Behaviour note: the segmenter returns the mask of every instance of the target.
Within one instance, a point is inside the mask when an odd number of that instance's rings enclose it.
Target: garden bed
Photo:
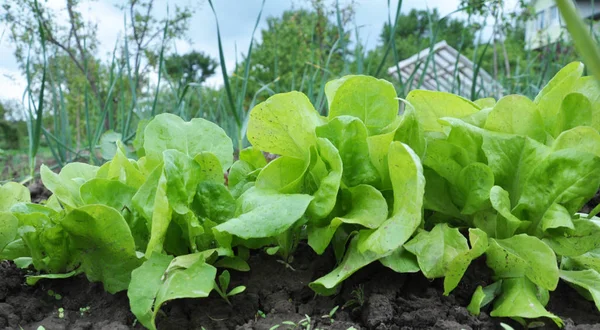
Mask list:
[[[197,117],[188,122],[172,114],[159,114],[138,130],[136,160],[129,159],[130,149],[116,140],[113,159],[100,166],[72,162],[56,173],[44,165],[39,172],[44,185],[53,193],[44,204],[44,189],[9,182],[0,187],[0,258],[32,271],[28,284],[41,280],[36,287],[23,287],[25,273],[4,262],[0,302],[0,327],[42,329],[114,329],[136,327],[167,329],[475,329],[546,328],[600,328],[600,221],[595,195],[600,185],[600,128],[592,128],[576,110],[592,101],[578,91],[565,95],[553,87],[569,83],[574,91],[597,89],[595,81],[582,77],[583,65],[574,62],[563,69],[534,102],[518,95],[475,103],[447,93],[413,90],[406,99],[411,106],[398,118],[396,92],[390,83],[367,76],[350,76],[332,82],[328,91],[329,115],[322,118],[305,95],[296,92],[277,94],[252,109],[246,134],[252,146],[242,150],[234,163],[233,143],[221,127]],[[515,121],[523,108],[528,113],[526,122]],[[552,111],[560,120],[543,122]],[[270,163],[264,152],[281,155]],[[553,105],[557,98],[565,98],[558,109]],[[584,214],[577,214],[591,200]]]
[[[317,256],[307,247],[300,247],[292,269],[279,262],[277,258],[261,253],[253,255],[249,261],[251,269],[248,273],[232,272],[232,285],[247,285],[247,291],[231,298],[232,307],[214,293],[209,299],[186,299],[174,301],[165,306],[157,321],[158,329],[269,329],[279,324],[279,329],[294,329],[288,322],[298,323],[309,316],[313,329],[462,329],[500,329],[500,322],[507,323],[518,329],[518,325],[511,321],[491,318],[484,312],[478,317],[472,315],[465,309],[476,286],[491,283],[490,274],[482,259],[471,266],[457,289],[448,297],[443,296],[442,280],[429,281],[420,274],[398,274],[376,263],[359,271],[345,282],[340,294],[329,297],[316,296],[307,286],[309,282],[328,272],[333,260],[331,255]],[[40,325],[47,329],[144,329],[136,324],[125,292],[114,295],[104,292],[101,284],[88,282],[84,276],[62,280],[42,280],[33,288],[24,284],[24,273],[8,262],[2,262],[0,268],[0,328],[17,329],[37,329]],[[586,301],[571,288],[561,283],[556,291],[552,292],[548,310],[563,318],[567,329],[600,329],[600,316],[593,303]],[[546,319],[544,329],[557,329],[552,321]],[[338,305],[332,318],[326,317]],[[63,317],[58,317],[63,307]]]

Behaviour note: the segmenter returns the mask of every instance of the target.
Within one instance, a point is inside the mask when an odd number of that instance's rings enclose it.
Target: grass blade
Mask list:
[[[165,24],[163,32],[163,39],[159,56],[158,79],[156,89],[156,91],[153,103],[151,112],[151,116],[154,116],[156,112],[156,108],[157,102],[159,95],[160,86],[161,78],[163,63],[163,56],[165,48],[164,40],[165,41],[166,40],[168,29],[168,20],[169,19],[165,20]],[[167,17],[168,15],[168,6],[167,8]]]
[[[231,112],[233,116],[238,127],[241,127],[241,121],[235,109],[235,105],[231,88],[227,72],[222,43],[219,24],[218,19],[212,0],[209,0],[209,4],[213,12],[216,22],[218,43],[220,63],[226,92],[230,107]]]
[[[557,5],[563,17],[569,32],[575,44],[577,50],[583,58],[588,70],[600,81],[600,50],[597,44],[591,35],[589,27],[585,25],[573,3],[571,0],[556,0]]]

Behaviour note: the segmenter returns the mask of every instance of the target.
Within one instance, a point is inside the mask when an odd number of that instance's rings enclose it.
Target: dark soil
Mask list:
[[[232,272],[232,287],[245,284],[247,291],[231,298],[232,307],[215,294],[206,299],[184,299],[171,302],[164,306],[157,320],[158,329],[240,329],[270,329],[279,324],[278,329],[307,329],[284,324],[291,322],[298,323],[308,318],[312,329],[450,329],[501,329],[500,320],[519,330],[519,325],[510,320],[493,319],[488,316],[489,306],[477,318],[465,310],[476,287],[492,283],[491,275],[482,259],[471,265],[457,289],[449,297],[443,296],[443,284],[441,280],[429,281],[420,274],[398,274],[376,263],[361,270],[345,281],[339,294],[331,297],[316,296],[308,286],[311,281],[329,272],[335,263],[331,255],[316,256],[308,246],[300,246],[291,269],[273,257],[262,253],[254,254],[249,261],[251,271],[246,273]],[[62,280],[43,280],[33,287],[24,284],[25,273],[7,261],[0,264],[0,329],[37,329],[41,324],[46,330],[76,329],[81,330],[142,329],[130,311],[126,292],[112,295],[105,292],[100,283],[89,283],[84,276]],[[585,300],[573,289],[562,283],[552,294],[547,308],[565,321],[566,329],[600,329],[600,314],[593,303]],[[48,191],[35,184],[30,187],[34,201],[45,199]],[[551,321],[541,319],[545,324],[537,329],[557,329]],[[326,317],[338,305],[332,319]],[[64,310],[63,317],[59,317],[59,307]],[[593,199],[590,209],[598,203]]]
[[[279,329],[294,329],[283,322],[300,322],[308,316],[313,329],[500,329],[499,320],[490,318],[485,312],[477,317],[470,314],[465,307],[477,285],[485,285],[491,282],[490,275],[482,260],[471,266],[460,285],[449,297],[443,296],[442,281],[429,281],[419,274],[398,274],[376,263],[358,272],[346,281],[338,295],[330,297],[317,296],[307,287],[308,283],[330,270],[332,260],[330,256],[317,256],[307,247],[301,247],[291,270],[274,257],[259,253],[250,258],[251,271],[246,273],[232,272],[232,285],[247,285],[247,292],[231,298],[232,307],[216,295],[203,299],[183,299],[166,304],[157,321],[158,329],[269,329],[280,323]],[[4,262],[0,264],[0,329],[36,329],[41,325],[50,330],[70,329],[91,330],[126,329],[141,329],[130,312],[126,293],[112,295],[104,292],[101,284],[89,282],[83,277],[61,280],[41,280],[34,288],[24,284],[24,272],[15,268],[12,263]],[[600,329],[600,316],[593,303],[584,300],[570,287],[562,285],[552,294],[548,308],[566,321],[567,329]],[[331,319],[326,317],[336,306],[340,306]],[[544,329],[556,329],[548,320]],[[63,308],[64,316],[59,318],[59,308]],[[503,320],[518,329],[516,324]]]
[[[28,185],[28,188],[31,194],[31,198],[33,203],[39,203],[42,201],[46,200],[51,196],[52,192],[51,192],[42,184],[41,180],[35,180]]]

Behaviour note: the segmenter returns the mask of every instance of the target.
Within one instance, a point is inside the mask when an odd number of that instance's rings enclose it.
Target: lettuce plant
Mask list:
[[[600,222],[594,217],[576,213],[598,190],[600,183],[600,137],[599,110],[600,90],[591,77],[582,77],[583,67],[581,63],[572,63],[559,72],[533,101],[518,95],[507,95],[496,102],[488,99],[472,102],[447,93],[423,91],[412,91],[406,99],[415,109],[418,129],[423,131],[427,146],[423,161],[426,184],[424,201],[425,227],[403,247],[416,258],[421,271],[429,278],[445,277],[444,284],[446,295],[455,288],[470,262],[485,253],[487,265],[494,271],[495,283],[485,288],[478,288],[469,307],[472,312],[479,313],[480,308],[494,301],[492,316],[522,319],[548,317],[561,325],[561,319],[545,310],[549,292],[555,289],[560,278],[574,286],[600,308],[600,277],[597,254],[600,243]],[[458,228],[469,229],[469,241],[459,232]]]
[[[228,233],[242,239],[241,244],[255,244],[259,246],[273,246],[288,263],[298,240],[304,239],[320,255],[331,244],[340,263],[331,273],[311,284],[314,290],[322,294],[333,294],[340,283],[361,267],[378,260],[395,269],[404,269],[397,251],[406,242],[421,223],[423,192],[425,185],[422,166],[417,153],[403,141],[412,141],[419,153],[423,151],[424,137],[411,129],[416,120],[414,113],[398,116],[399,105],[394,87],[388,82],[365,76],[348,76],[328,83],[325,90],[329,105],[329,116],[321,117],[304,94],[296,92],[279,94],[258,105],[251,111],[248,126],[248,139],[252,145],[251,149],[243,151],[239,161],[234,164],[230,174],[232,190],[241,192],[234,218],[217,226],[215,230]],[[278,158],[268,164],[253,162],[255,150],[277,154]],[[417,262],[408,266],[413,271]]]
[[[213,290],[217,266],[244,271],[249,269],[245,260],[235,255],[230,234],[212,231],[214,227],[230,219],[235,209],[235,200],[224,184],[224,174],[233,162],[233,144],[220,127],[199,118],[186,123],[175,115],[161,114],[144,126],[144,133],[138,140],[143,146],[139,160],[127,159],[125,147],[118,142],[114,158],[100,167],[79,163],[68,164],[58,174],[45,167],[41,169],[43,184],[54,193],[44,205],[30,204],[28,189],[17,184],[10,183],[1,187],[0,194],[11,198],[2,198],[0,250],[0,258],[13,260],[23,267],[32,264],[35,269],[45,273],[29,277],[28,282],[33,283],[41,278],[61,278],[83,273],[92,281],[102,281],[106,290],[112,293],[128,289],[133,311],[145,326],[153,328],[154,318],[162,303],[175,298],[207,296]]]

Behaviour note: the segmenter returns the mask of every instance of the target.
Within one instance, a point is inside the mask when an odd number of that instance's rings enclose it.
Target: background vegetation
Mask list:
[[[524,25],[532,13],[523,2],[516,12],[504,13],[503,1],[464,0],[456,11],[467,14],[442,17],[438,11],[412,10],[406,13],[390,9],[376,47],[368,52],[362,42],[359,28],[354,25],[355,6],[353,2],[341,7],[336,1],[306,0],[309,7],[285,11],[280,17],[267,17],[267,28],[252,31],[252,41],[233,69],[225,67],[226,60],[237,55],[221,52],[219,58],[212,58],[199,49],[181,55],[172,47],[174,40],[186,38],[194,7],[171,6],[167,15],[159,17],[156,12],[165,12],[152,0],[129,0],[122,6],[124,38],[115,42],[111,59],[106,63],[98,54],[98,26],[84,20],[81,14],[81,0],[66,0],[67,20],[60,20],[41,2],[33,0],[6,0],[0,15],[10,26],[9,37],[16,50],[14,55],[29,84],[20,104],[4,102],[0,107],[0,165],[2,169],[0,180],[27,180],[36,174],[38,150],[43,150],[44,161],[58,167],[75,160],[98,164],[111,157],[111,143],[118,139],[135,146],[135,128],[162,112],[174,113],[186,119],[201,117],[215,122],[227,130],[238,146],[244,145],[245,125],[248,112],[255,104],[278,92],[297,90],[304,92],[323,114],[327,111],[323,88],[326,81],[348,74],[367,74],[393,81],[400,98],[408,93],[407,83],[389,75],[388,68],[443,39],[493,76],[504,86],[504,94],[521,93],[533,98],[542,86],[565,64],[577,58],[571,44],[554,44],[535,51],[525,51]],[[216,74],[223,75],[223,87],[213,88],[205,85],[206,79]],[[485,40],[480,32],[488,24],[492,29],[492,37]],[[262,19],[262,8],[256,23]],[[215,18],[224,13],[215,12]]]

